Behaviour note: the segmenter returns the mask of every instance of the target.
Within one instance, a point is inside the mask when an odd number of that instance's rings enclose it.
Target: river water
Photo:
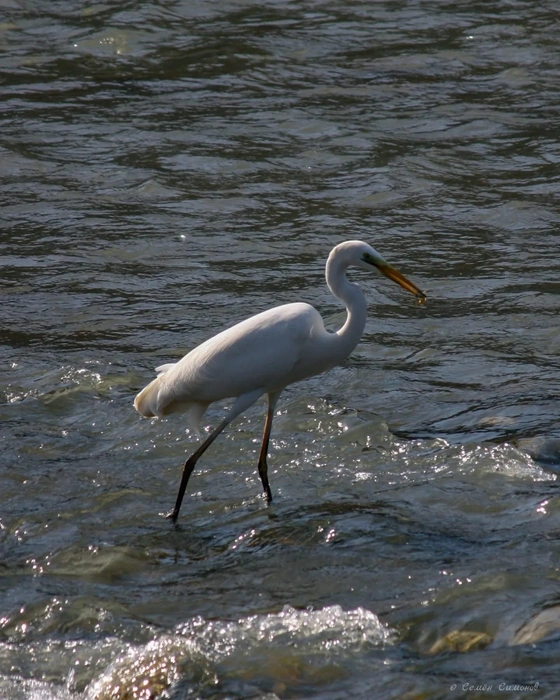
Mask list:
[[[12,700],[175,698],[557,698],[560,692],[559,533],[560,241],[560,62],[557,3],[547,0],[476,2],[177,0],[88,3],[0,1],[0,150],[1,288],[0,697]],[[133,396],[154,376],[154,367],[172,361],[220,329],[276,304],[304,300],[317,306],[331,329],[343,323],[344,311],[324,284],[324,262],[333,245],[349,238],[366,239],[429,294],[424,307],[386,279],[353,273],[369,299],[370,316],[362,342],[343,366],[286,390],[275,418],[269,461],[274,504],[266,506],[255,470],[265,405],[250,409],[205,453],[192,477],[177,527],[162,517],[174,504],[183,460],[197,442],[179,415],[161,421],[140,419],[132,407]],[[203,431],[222,420],[224,405],[211,406]]]

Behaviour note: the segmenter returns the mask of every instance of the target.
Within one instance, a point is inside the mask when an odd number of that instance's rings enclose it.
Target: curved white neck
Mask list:
[[[333,340],[340,349],[340,353],[344,357],[351,353],[358,343],[364,331],[367,314],[367,304],[364,294],[357,284],[349,282],[346,276],[346,270],[348,266],[345,261],[338,260],[333,256],[328,259],[326,267],[326,282],[332,293],[345,304],[348,316],[345,323],[333,336]]]

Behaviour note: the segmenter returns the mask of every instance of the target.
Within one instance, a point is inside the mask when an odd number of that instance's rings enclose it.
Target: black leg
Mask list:
[[[180,485],[175,506],[173,510],[166,516],[175,523],[178,517],[184,495],[190,476],[196,465],[196,462],[230,422],[230,420],[224,420],[210,435],[194,453],[187,460],[184,466]]]
[[[267,457],[273,418],[274,414],[274,410],[278,399],[279,394],[275,394],[268,397],[268,403],[267,412],[258,464],[258,471],[263,486],[263,490],[268,503],[272,502],[272,495],[268,479],[268,472]]]
[[[266,497],[268,503],[271,503],[273,499],[268,479],[267,470],[268,468],[266,456],[268,445],[268,438],[266,441],[266,449],[263,444],[261,454],[259,458],[258,465],[258,470],[259,474],[263,487],[263,491]]]

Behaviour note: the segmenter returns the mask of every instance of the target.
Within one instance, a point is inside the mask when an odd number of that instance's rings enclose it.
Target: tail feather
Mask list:
[[[138,413],[147,418],[156,417],[160,418],[175,412],[186,413],[188,426],[191,431],[199,434],[199,424],[210,402],[190,400],[186,397],[178,399],[170,389],[168,383],[164,381],[165,373],[163,373],[147,385],[134,399],[134,406]]]
[[[134,399],[134,407],[142,416],[147,417],[161,416],[160,408],[158,404],[159,392],[159,378],[156,378],[145,387]]]
[[[174,367],[176,363],[168,363],[170,364],[166,364],[156,367],[156,370],[158,377],[165,373]]]

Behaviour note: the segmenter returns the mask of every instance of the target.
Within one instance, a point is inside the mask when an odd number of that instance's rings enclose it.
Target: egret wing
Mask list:
[[[160,391],[167,395],[166,401],[180,402],[197,401],[208,403],[224,398],[237,396],[260,389],[264,392],[283,388],[288,382],[291,371],[303,355],[313,329],[318,322],[322,325],[321,317],[315,309],[307,304],[298,303],[277,307],[252,317],[226,330],[200,345],[167,370],[159,379],[161,383]]]

